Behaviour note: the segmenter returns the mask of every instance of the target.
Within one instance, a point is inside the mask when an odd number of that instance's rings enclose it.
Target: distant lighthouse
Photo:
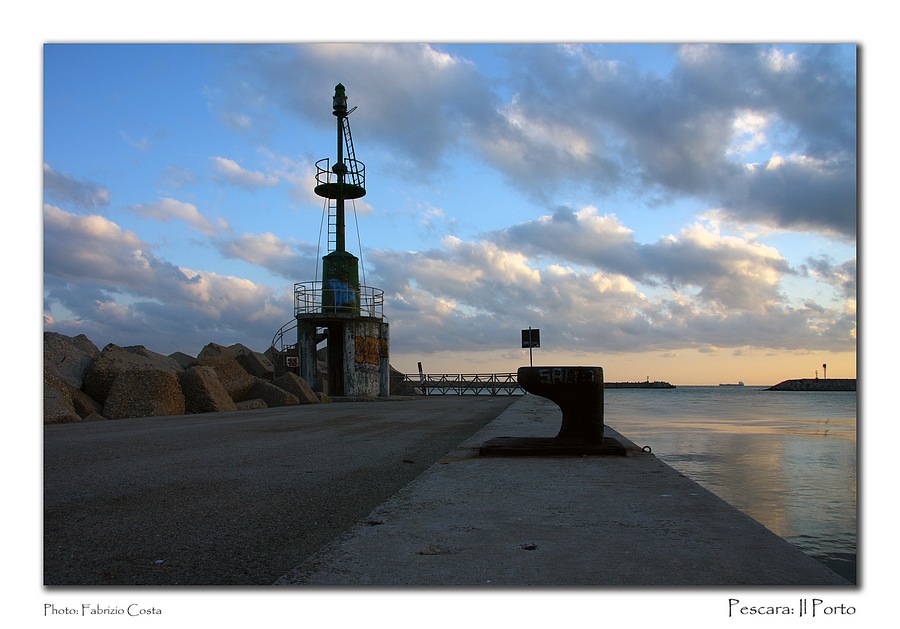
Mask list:
[[[337,155],[333,165],[328,157],[317,161],[315,193],[327,200],[328,228],[328,253],[322,258],[322,279],[294,284],[294,311],[297,333],[297,345],[285,349],[302,378],[314,388],[332,396],[372,397],[389,395],[389,326],[383,312],[384,294],[382,290],[361,285],[359,277],[359,259],[346,250],[345,225],[345,202],[363,197],[365,193],[365,165],[356,159],[348,117],[356,108],[348,110],[345,86],[339,83],[335,88],[332,105],[337,128]],[[326,346],[322,357],[316,347],[323,342]],[[286,330],[292,323],[285,326],[276,338]]]

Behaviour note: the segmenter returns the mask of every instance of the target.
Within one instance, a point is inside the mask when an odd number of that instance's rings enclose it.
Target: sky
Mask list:
[[[533,351],[534,364],[600,365],[607,381],[662,380],[681,385],[727,382],[767,385],[795,377],[857,376],[858,77],[856,44],[547,43],[174,44],[46,43],[42,51],[42,269],[44,330],[89,337],[95,344],[142,345],[156,352],[197,354],[206,343],[241,343],[262,352],[293,315],[293,283],[318,279],[327,244],[322,240],[323,200],[313,194],[316,161],[337,154],[331,96],[338,81],[346,86],[356,158],[365,163],[367,195],[348,206],[347,248],[361,258],[362,283],[384,290],[393,367],[414,374],[420,361],[429,373],[509,372],[529,363],[520,330],[540,328],[542,347]]]

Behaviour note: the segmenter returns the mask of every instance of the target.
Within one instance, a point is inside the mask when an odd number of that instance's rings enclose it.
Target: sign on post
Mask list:
[[[540,330],[530,328],[526,330],[522,329],[522,348],[527,348],[540,347]]]
[[[529,328],[527,330],[523,329],[522,332],[522,348],[529,348],[529,353],[530,365],[533,366],[533,361],[532,348],[540,348],[540,330]]]

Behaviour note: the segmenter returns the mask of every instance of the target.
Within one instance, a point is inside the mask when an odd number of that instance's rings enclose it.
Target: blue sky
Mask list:
[[[87,336],[96,344],[141,345],[163,353],[196,353],[207,343],[242,343],[262,351],[292,314],[292,283],[316,279],[323,202],[313,194],[315,161],[335,154],[335,124],[330,105],[335,83],[347,86],[356,156],[366,164],[367,194],[350,211],[347,246],[356,253],[358,228],[366,284],[385,289],[393,366],[410,373],[421,360],[430,372],[514,371],[528,356],[519,346],[519,330],[531,326],[543,330],[539,361],[605,365],[608,380],[658,378],[685,385],[737,380],[769,384],[788,377],[810,377],[825,362],[834,378],[856,376],[857,46],[822,44],[290,44],[47,44],[43,50],[43,267],[44,329]]]

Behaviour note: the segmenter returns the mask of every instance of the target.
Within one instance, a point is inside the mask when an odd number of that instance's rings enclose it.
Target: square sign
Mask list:
[[[540,329],[530,329],[522,330],[522,348],[540,348]]]

